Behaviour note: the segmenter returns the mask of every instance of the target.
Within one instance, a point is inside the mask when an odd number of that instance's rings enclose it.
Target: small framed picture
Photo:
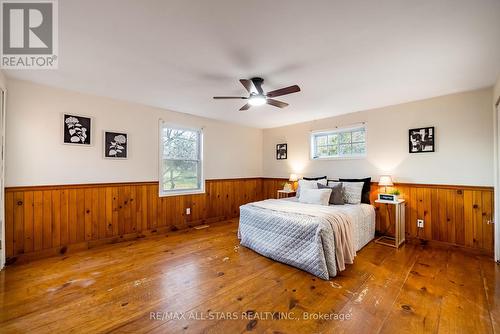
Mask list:
[[[409,129],[409,153],[420,153],[435,152],[435,127],[427,127],[423,128]]]
[[[92,119],[91,117],[68,114],[63,114],[63,143],[65,144],[87,146],[91,146],[93,138],[92,137]]]
[[[128,134],[122,132],[104,131],[104,158],[111,159],[128,159]]]
[[[286,143],[284,144],[277,144],[276,147],[276,159],[278,160],[282,160],[287,159],[287,145]]]

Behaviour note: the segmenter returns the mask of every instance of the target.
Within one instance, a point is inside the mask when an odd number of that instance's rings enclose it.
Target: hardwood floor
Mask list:
[[[407,244],[399,250],[372,243],[359,252],[354,265],[329,281],[324,281],[300,270],[270,260],[240,246],[236,237],[237,219],[214,224],[209,228],[200,230],[188,229],[140,240],[104,246],[64,256],[11,266],[0,273],[0,333],[58,333],[77,332],[88,333],[109,332],[122,333],[141,332],[170,333],[183,332],[232,333],[248,331],[278,333],[339,333],[422,333],[491,333],[500,331],[500,269],[491,258],[466,252],[458,248]],[[325,320],[326,315],[337,320]]]

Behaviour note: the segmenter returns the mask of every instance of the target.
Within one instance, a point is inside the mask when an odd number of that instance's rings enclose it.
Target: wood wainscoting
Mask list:
[[[158,197],[158,182],[74,185],[7,188],[5,196],[6,252],[8,262],[38,258],[89,248],[102,244],[140,238],[148,235],[239,217],[239,205],[268,198],[276,198],[278,189],[282,189],[286,179],[276,178],[245,178],[241,179],[206,180],[206,194],[165,197]],[[396,184],[406,202],[406,237],[438,241],[493,252],[494,227],[491,222],[493,215],[493,189],[489,187],[445,186],[410,184]],[[389,206],[377,206],[377,232],[390,231],[389,221],[390,211]],[[378,187],[374,182],[370,198],[376,199]],[[417,228],[416,219],[424,219],[424,228]],[[186,208],[191,208],[191,215],[185,215]]]
[[[393,187],[401,191],[401,198],[406,200],[405,230],[407,239],[417,239],[443,242],[455,245],[478,249],[492,254],[494,247],[494,226],[491,222],[493,221],[493,187],[460,186],[448,185],[431,185],[399,183]],[[390,224],[393,214],[390,210],[393,206],[376,204],[377,220],[376,228],[377,232],[384,232],[393,233],[393,225]],[[277,189],[281,189],[286,179],[274,178],[264,178],[262,187],[264,198],[276,198]],[[379,191],[378,183],[372,183],[371,190],[371,200],[373,204]],[[417,228],[417,219],[424,219],[424,228]]]
[[[206,194],[163,197],[158,197],[158,182],[74,185],[6,188],[5,197],[6,245],[7,264],[16,260],[27,260],[65,253],[69,250],[78,250],[90,248],[100,244],[111,243],[143,237],[147,235],[185,228],[191,226],[238,217],[240,205],[262,199],[262,178],[247,178],[240,179],[206,180]],[[191,215],[186,215],[186,208],[191,208]]]
[[[406,200],[405,231],[407,239],[417,239],[438,241],[482,250],[492,254],[494,249],[493,200],[493,188],[486,187],[410,184],[400,183],[393,186],[401,192],[400,197]],[[391,211],[392,205],[377,204],[377,221],[376,230],[382,232],[391,231],[389,224],[393,215]],[[376,199],[379,191],[379,186],[375,182],[372,186],[371,196],[372,202]],[[417,228],[417,219],[424,219],[424,228]]]

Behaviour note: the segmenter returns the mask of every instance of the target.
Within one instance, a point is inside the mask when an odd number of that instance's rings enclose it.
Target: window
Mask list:
[[[160,143],[159,190],[160,196],[180,195],[185,194],[204,193],[203,165],[202,161],[203,153],[203,134],[201,129],[190,129],[170,125],[162,121],[160,124]]]
[[[359,126],[325,131],[311,132],[311,159],[332,159],[353,158],[357,158],[366,156],[366,129],[364,125]]]

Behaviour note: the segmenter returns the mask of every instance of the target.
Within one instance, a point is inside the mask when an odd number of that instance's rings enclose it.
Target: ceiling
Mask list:
[[[116,98],[201,116],[262,128],[268,128],[452,93],[491,86],[500,72],[500,0],[432,0],[332,1],[276,0],[270,1],[208,0],[65,0],[59,2],[59,70],[6,71],[8,76],[72,90]],[[215,95],[245,95],[245,91],[237,79],[263,76],[265,92],[298,83],[303,92],[277,98],[291,105],[284,110],[269,106],[253,108],[246,112],[237,112],[244,102],[236,100],[212,100]]]

